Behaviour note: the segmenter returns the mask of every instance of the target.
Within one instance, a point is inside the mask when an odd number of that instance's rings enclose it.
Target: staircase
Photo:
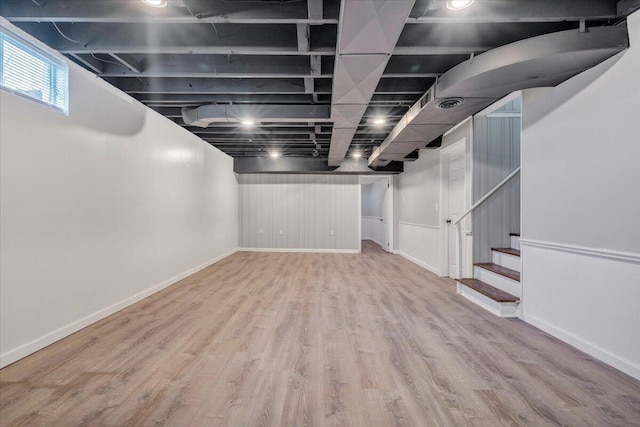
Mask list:
[[[522,287],[520,281],[521,262],[520,255],[520,233],[510,233],[510,248],[492,248],[492,263],[474,263],[474,278],[457,279],[457,293],[477,304],[496,315],[502,317],[516,317],[518,304],[522,295]]]

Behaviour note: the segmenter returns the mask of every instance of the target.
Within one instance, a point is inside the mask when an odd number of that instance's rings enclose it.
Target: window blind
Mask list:
[[[49,106],[68,115],[68,100],[69,96],[68,75],[68,65],[65,61],[50,54],[11,33],[6,32],[3,28],[0,32],[0,88]]]

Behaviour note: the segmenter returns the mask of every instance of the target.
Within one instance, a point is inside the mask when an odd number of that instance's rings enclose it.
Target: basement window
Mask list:
[[[18,36],[3,29],[0,33],[0,87],[5,90],[48,106],[63,113],[68,116],[69,87],[68,82],[68,64],[63,60],[30,43]]]

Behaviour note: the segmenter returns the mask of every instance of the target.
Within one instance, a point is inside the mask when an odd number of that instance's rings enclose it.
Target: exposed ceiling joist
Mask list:
[[[214,29],[211,25],[193,24],[150,24],[142,25],[116,24],[58,24],[58,29],[49,23],[23,23],[20,27],[62,53],[168,54],[198,54],[289,55],[311,54],[326,55],[333,55],[332,31],[328,30],[319,32],[316,47],[305,52],[300,52],[298,48],[296,25],[282,25],[266,24],[258,26],[237,24],[218,24]]]
[[[218,94],[222,95],[237,94],[241,95],[254,94],[264,94],[277,95],[289,93],[304,93],[304,85],[302,79],[183,79],[155,79],[151,83],[134,79],[119,79],[118,86],[124,91],[130,93],[187,94]],[[329,89],[324,92],[330,93]]]
[[[135,77],[173,77],[178,78],[201,77],[229,77],[246,78],[245,76],[257,76],[287,78],[303,77],[313,74],[310,68],[308,57],[304,56],[283,57],[279,56],[235,56],[231,58],[227,55],[153,55],[146,58],[144,64],[144,69],[141,73],[131,72],[128,68],[108,63],[101,74],[105,76],[122,77],[128,76]],[[330,78],[331,74],[325,74],[324,77]],[[320,71],[316,74],[320,77]]]
[[[128,54],[121,54],[111,53],[110,55],[127,69],[131,72],[139,75],[143,71],[143,67],[140,61],[133,56]]]
[[[80,64],[86,67],[95,73],[100,74],[104,72],[105,63],[90,55],[71,54],[70,57]]]
[[[255,139],[295,156],[316,155],[326,162],[331,138],[354,142],[352,147],[370,155],[409,110],[442,76],[468,59],[521,40],[571,29],[587,29],[616,23],[640,6],[640,0],[477,0],[467,9],[453,12],[445,7],[446,0],[416,0],[408,15],[403,7],[414,0],[169,0],[166,8],[152,8],[137,0],[1,0],[0,14],[37,38],[181,126],[235,156],[262,156],[265,151],[255,147]],[[330,106],[333,100],[336,126],[303,117],[299,123],[263,122],[249,130],[236,123],[217,123],[204,129],[186,125],[182,119],[181,108],[196,108],[207,104],[246,105]],[[404,149],[413,149],[410,132],[400,135],[396,145],[386,148],[389,160],[402,159]],[[352,91],[335,92],[334,82],[347,76],[359,82]],[[340,65],[340,56],[360,56],[361,67],[346,73],[348,58]],[[386,117],[386,124],[372,126],[372,118]],[[383,56],[376,66],[366,60],[377,55]],[[340,17],[341,4],[354,11]]]
[[[124,0],[98,1],[76,0],[44,1],[42,8],[29,1],[4,1],[0,3],[0,14],[13,22],[125,23],[133,24],[148,23],[204,23],[273,24],[304,23],[317,25],[337,23],[337,9],[334,2],[328,2],[328,9],[323,13],[322,0],[313,0],[308,8],[306,2],[243,2],[221,1],[216,2],[193,0],[188,0],[187,4],[194,14],[189,13],[188,8],[171,6],[160,9],[151,9],[138,1]],[[313,11],[313,17],[309,16],[309,11]]]
[[[444,1],[440,2],[439,7],[424,8],[427,4],[421,1],[415,8],[407,22],[412,23],[435,24],[460,23],[521,23],[525,22],[536,23],[612,19],[618,15],[615,4],[611,2],[605,2],[597,0],[492,0],[490,1],[478,1],[473,8],[464,9],[459,11],[451,11],[444,6]]]
[[[323,0],[307,0],[308,13],[308,17],[310,21],[314,22],[322,19],[324,15],[324,4]],[[335,13],[338,11],[334,9]],[[337,24],[337,19],[336,22]]]
[[[234,171],[239,174],[248,173],[329,173],[356,174],[361,175],[365,174],[382,173],[396,174],[402,172],[403,166],[402,162],[390,164],[388,168],[375,171],[367,167],[366,162],[359,160],[351,159],[347,161],[338,169],[334,166],[329,166],[325,159],[320,158],[304,157],[293,158],[287,157],[281,157],[277,159],[273,159],[261,157],[236,157],[234,160]]]
[[[309,37],[310,27],[308,24],[296,24],[297,33],[298,51],[302,53],[310,52],[310,41]]]
[[[202,78],[184,79],[155,79],[147,81],[127,78],[122,78],[117,81],[118,87],[128,93],[189,94],[271,94],[275,95],[287,93],[305,93],[303,79],[206,79]],[[422,95],[435,79],[417,79],[383,79],[373,85],[376,94],[397,94]],[[320,94],[331,94],[331,79],[315,79],[315,91]]]

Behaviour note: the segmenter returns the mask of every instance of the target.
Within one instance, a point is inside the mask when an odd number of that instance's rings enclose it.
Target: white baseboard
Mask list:
[[[535,316],[523,314],[521,319],[530,324],[586,353],[619,370],[635,378],[640,380],[640,365],[612,353],[565,330],[543,320]]]
[[[145,298],[164,289],[193,274],[205,268],[210,266],[235,253],[238,250],[234,249],[186,271],[163,282],[100,310],[38,338],[32,341],[10,350],[0,355],[0,368],[4,367],[37,351],[88,326]]]
[[[304,253],[334,253],[357,254],[362,252],[358,249],[325,249],[303,248],[257,248],[243,247],[238,249],[238,251],[247,252],[282,252],[280,253],[290,252],[297,253],[295,252]]]
[[[440,270],[411,256],[399,250],[395,250],[394,253],[399,255],[410,261],[431,272],[439,276],[440,276]]]

